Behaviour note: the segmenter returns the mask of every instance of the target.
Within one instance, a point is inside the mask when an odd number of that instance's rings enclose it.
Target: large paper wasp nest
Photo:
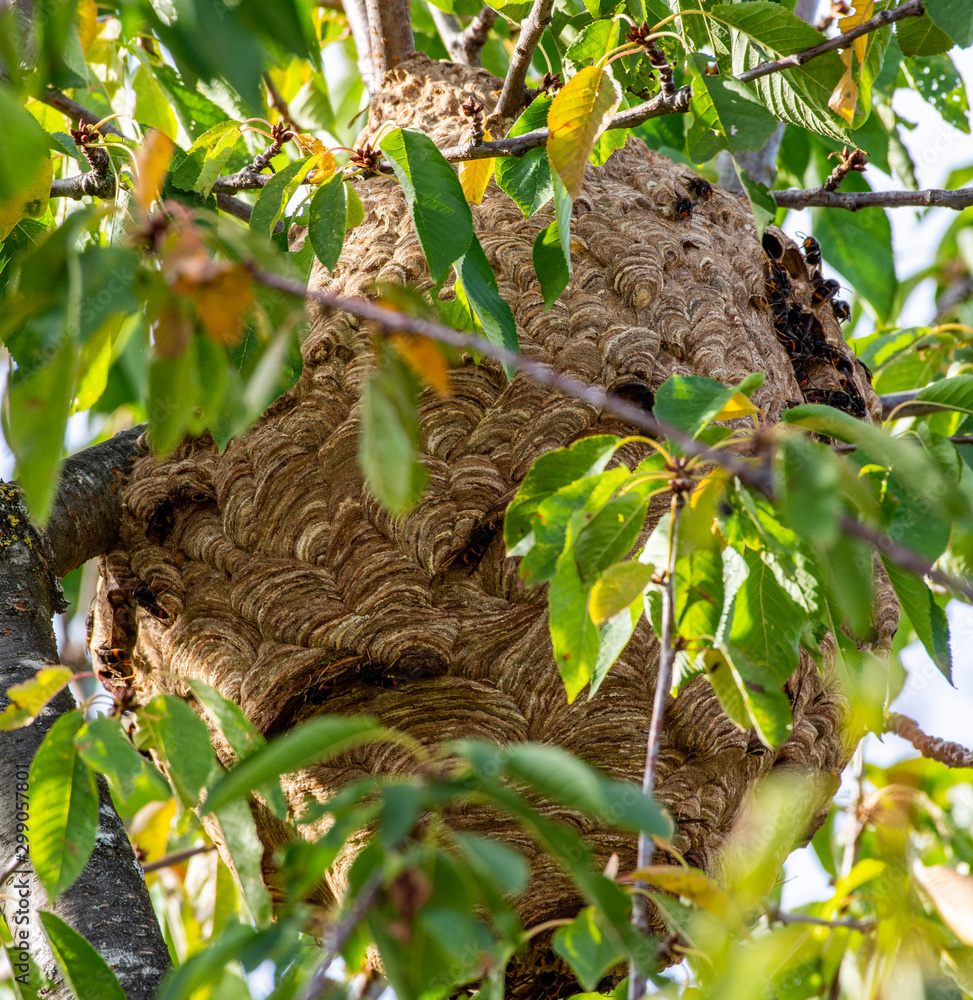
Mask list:
[[[431,745],[457,737],[558,744],[617,778],[641,781],[657,657],[657,642],[644,619],[595,699],[568,705],[549,640],[545,588],[525,589],[491,528],[538,455],[594,433],[632,433],[631,426],[518,373],[509,383],[497,365],[468,358],[453,371],[450,397],[424,392],[420,405],[428,492],[412,511],[395,520],[365,491],[357,459],[360,387],[372,364],[371,331],[351,314],[314,314],[300,382],[222,456],[208,440],[187,441],[163,462],[147,456],[137,464],[128,483],[122,547],[108,557],[102,589],[134,593],[140,628],[134,661],[140,688],[187,693],[179,678],[201,678],[238,703],[261,732],[274,735],[317,713],[366,713]],[[672,374],[700,374],[732,385],[757,370],[768,374],[754,398],[771,420],[814,388],[862,398],[873,420],[879,405],[859,367],[834,361],[849,358],[830,304],[812,302],[813,284],[798,248],[775,229],[791,300],[811,314],[835,356],[801,361],[801,387],[786,346],[775,333],[769,268],[747,205],[717,188],[706,201],[686,187],[693,173],[631,139],[601,167],[587,167],[585,186],[572,211],[572,282],[557,303],[545,310],[531,259],[534,236],[552,217],[543,212],[528,221],[494,184],[474,214],[478,236],[516,318],[523,353],[586,382],[642,399]],[[842,731],[846,703],[824,676],[805,652],[786,689],[793,706],[792,736],[773,751],[725,717],[707,680],[697,679],[668,705],[656,793],[678,823],[674,845],[691,864],[718,874],[720,849],[756,781],[777,768],[823,776],[826,793],[814,806],[810,826],[819,824],[855,741]],[[431,285],[403,192],[393,178],[376,175],[356,182],[366,218],[348,237],[333,276],[318,266],[312,284],[348,295],[368,295],[377,281]],[[385,121],[425,130],[442,147],[462,140],[466,123],[459,106],[471,93],[491,110],[500,85],[489,73],[417,57],[390,73],[371,106],[370,135]],[[518,845],[533,862],[533,884],[518,904],[526,926],[573,913],[580,904],[566,878],[511,821],[471,807],[451,820]],[[399,746],[369,746],[286,779],[285,790],[295,803],[308,792],[323,800],[343,783],[378,769],[393,773],[414,765]],[[622,873],[634,866],[635,842],[579,815],[553,810],[583,831],[600,864],[617,852]],[[274,885],[272,852],[291,834],[257,806],[267,882]],[[877,634],[887,644],[898,612],[888,587],[878,587]],[[320,889],[321,902],[342,891],[346,857]],[[532,996],[529,962],[511,992]],[[688,219],[672,211],[677,198],[697,201]],[[112,624],[105,597],[99,615],[102,632]]]

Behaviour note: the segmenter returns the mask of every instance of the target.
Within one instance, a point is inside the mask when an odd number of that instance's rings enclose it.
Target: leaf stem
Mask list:
[[[533,7],[522,25],[520,35],[515,47],[494,114],[502,118],[513,118],[524,105],[526,80],[532,58],[543,32],[551,21],[551,16],[554,0],[535,0]]]

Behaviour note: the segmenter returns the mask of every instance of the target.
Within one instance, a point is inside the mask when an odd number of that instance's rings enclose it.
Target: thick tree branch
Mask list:
[[[120,488],[125,479],[131,462],[145,452],[139,441],[147,426],[143,424],[121,432],[108,440],[72,455],[65,462],[46,532],[52,551],[52,568],[57,578],[61,578],[87,561],[112,549],[116,544],[121,514]]]
[[[897,8],[880,12],[854,29],[811,48],[773,61],[768,61],[738,75],[734,78],[742,82],[748,82],[773,73],[803,65],[812,59],[831,51],[848,47],[854,40],[863,35],[889,25],[904,18],[920,16],[925,12],[922,0],[909,0]]]
[[[0,784],[0,870],[7,870],[15,857],[19,862],[0,894],[0,906],[16,939],[10,954],[16,964],[20,942],[47,975],[56,977],[57,971],[42,932],[38,911],[42,907],[56,913],[90,942],[114,970],[129,1000],[150,1000],[171,961],[128,837],[113,807],[104,779],[99,779],[99,830],[93,854],[76,882],[53,901],[49,901],[20,844],[31,824],[28,769],[41,742],[59,717],[75,708],[74,700],[66,690],[61,692],[30,726],[0,734],[0,767],[5,778]],[[0,683],[0,692],[33,676],[41,667],[59,662],[50,616],[64,607],[47,538],[32,525],[15,486],[0,483]],[[50,995],[61,1000],[74,995],[65,985]],[[9,702],[0,694],[0,710]]]
[[[554,0],[536,0],[529,14],[522,24],[521,29],[494,114],[502,118],[515,118],[525,103],[525,89],[526,79],[533,56],[544,30],[551,21],[551,14]]]
[[[52,182],[50,193],[51,199],[60,197],[78,200],[86,196],[106,199],[110,199],[114,197],[116,190],[116,183],[114,174],[109,170],[95,170],[65,178],[55,178]]]
[[[371,59],[375,83],[379,85],[386,72],[408,57],[415,50],[411,26],[410,0],[365,0],[369,28]]]
[[[926,734],[912,718],[896,713],[889,713],[886,717],[885,731],[896,734],[910,742],[923,757],[937,761],[951,768],[973,768],[973,752],[960,744]]]
[[[973,206],[973,188],[964,188],[951,190],[933,189],[918,191],[889,191],[833,192],[820,187],[813,189],[794,189],[769,192],[778,206],[797,209],[808,207],[840,208],[853,211],[868,207],[946,207],[958,210]]]
[[[464,28],[458,17],[454,14],[445,12],[432,3],[427,3],[427,7],[441,39],[445,47],[450,60],[457,63],[466,63],[463,41]]]
[[[480,66],[482,50],[488,39],[489,33],[500,14],[489,6],[484,6],[467,27],[464,32],[463,39],[465,62],[472,66]]]
[[[371,42],[367,10],[365,6],[365,0],[341,0],[341,5],[345,12],[356,48],[358,69],[367,90],[372,93],[374,89],[375,83],[371,52]]]

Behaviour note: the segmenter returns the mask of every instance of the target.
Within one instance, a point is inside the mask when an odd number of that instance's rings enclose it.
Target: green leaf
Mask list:
[[[499,187],[514,200],[527,219],[543,207],[554,195],[552,175],[546,149],[542,147],[529,151],[522,157],[499,157],[495,166],[495,178]],[[509,139],[547,126],[548,112],[553,96],[545,94],[536,97],[511,128],[508,134]]]
[[[0,86],[0,203],[13,199],[29,188],[34,177],[40,172],[47,157],[48,142],[45,134],[31,114],[24,109],[7,88]]]
[[[474,239],[472,214],[455,171],[428,136],[414,130],[394,128],[381,139],[381,149],[389,159],[406,196],[411,216],[425,254],[433,281],[440,280],[449,266],[469,252]]]
[[[347,222],[348,208],[342,174],[339,172],[320,185],[310,201],[308,237],[318,259],[329,271],[333,271],[342,251]]]
[[[815,46],[825,41],[825,36],[784,6],[771,0],[752,0],[744,4],[715,4],[709,9],[713,16],[735,28],[777,55],[790,55]]]
[[[837,456],[823,445],[808,440],[802,436],[789,436],[783,438],[780,454],[780,468],[785,488],[779,504],[782,520],[807,542],[829,546],[835,544],[840,534],[838,519],[845,509],[840,488],[846,468]]]
[[[643,602],[639,594],[628,607],[624,608],[613,617],[599,627],[599,647],[598,656],[592,671],[588,700],[594,698],[602,682],[630,640],[643,613]],[[593,596],[589,595],[589,614]]]
[[[732,152],[762,149],[779,124],[776,118],[765,108],[752,87],[735,80],[707,74],[708,57],[696,52],[690,57],[693,85],[692,109],[695,119],[688,137],[691,156],[695,162],[704,162],[723,148]]]
[[[125,1000],[125,994],[111,968],[86,939],[54,913],[40,910],[39,916],[59,969],[73,996],[79,1000]]]
[[[721,551],[716,544],[706,548],[693,547],[684,553],[686,546],[678,544],[675,568],[675,617],[678,634],[688,640],[697,641],[702,637],[716,637],[723,612],[724,598],[723,564]]]
[[[948,620],[944,611],[936,602],[933,594],[925,582],[913,573],[898,566],[890,560],[883,557],[883,564],[902,607],[928,654],[945,678],[952,684],[952,667]]]
[[[633,560],[617,563],[607,568],[592,587],[589,605],[589,611],[596,624],[603,625],[627,608],[641,595],[655,571],[654,567]]]
[[[505,752],[505,771],[512,778],[527,785],[546,797],[597,818],[605,819],[618,828],[663,837],[669,836],[672,829],[668,816],[654,799],[633,783],[609,779],[598,771],[560,748],[547,744],[527,743],[509,747]]]
[[[628,492],[615,497],[595,513],[588,513],[577,534],[574,545],[574,555],[583,578],[591,584],[600,573],[629,553],[637,540],[644,524],[649,502],[636,492]]]
[[[738,386],[728,387],[717,381],[699,376],[672,375],[656,390],[653,414],[659,420],[695,437],[705,426],[719,414],[737,392],[748,396],[764,382],[764,373],[756,373],[747,377]]]
[[[76,734],[75,742],[82,759],[93,769],[105,775],[123,799],[129,799],[134,793],[136,779],[142,774],[144,761],[131,742],[124,734],[119,719],[100,716],[85,724]]]
[[[916,399],[923,402],[935,403],[946,409],[973,414],[973,375],[958,375],[950,378],[942,379],[920,390]]]
[[[193,410],[202,396],[195,352],[188,348],[179,357],[169,358],[156,355],[151,358],[148,368],[148,409],[150,439],[154,452],[160,455],[168,454],[179,442],[193,421]]]
[[[531,532],[533,516],[540,504],[566,486],[602,472],[617,448],[619,439],[611,435],[594,435],[583,439],[566,448],[557,449],[539,457],[529,471],[507,511],[504,526],[504,537],[508,551],[513,549]]]
[[[538,233],[533,246],[533,265],[540,284],[546,309],[550,307],[559,297],[570,281],[570,265],[562,250],[557,220],[552,222]]]
[[[925,5],[926,12],[939,27],[960,47],[966,47],[973,44],[973,10],[967,0],[926,0]]]
[[[771,568],[761,559],[759,553],[748,551],[744,556],[748,571],[747,577],[735,594],[732,623],[729,635],[730,643],[741,651],[759,667],[768,671],[782,685],[797,666],[799,642],[807,621],[806,613],[778,583]]]
[[[94,774],[82,758],[75,744],[75,737],[84,723],[81,711],[72,711],[60,717],[51,728],[37,752],[30,768],[30,798],[31,810],[30,855],[36,873],[52,901],[75,882],[88,860],[94,847],[98,826],[98,793]]]
[[[226,113],[216,104],[185,84],[177,72],[169,66],[164,64],[151,65],[151,70],[168,97],[186,131],[194,140],[226,119]],[[137,56],[141,50],[133,46]],[[148,57],[142,58],[144,66]]]
[[[457,279],[483,329],[484,335],[490,343],[513,352],[518,350],[518,338],[516,324],[510,305],[500,295],[495,275],[477,239],[474,237],[465,252],[456,263]],[[513,377],[514,369],[504,362],[504,368],[509,379]]]
[[[215,763],[215,757],[206,725],[186,702],[172,695],[157,695],[137,712],[144,741],[155,750],[167,764],[167,773],[178,800],[185,809],[196,805],[202,788],[209,779]]]
[[[262,190],[251,215],[250,228],[252,232],[261,233],[269,238],[292,196],[315,164],[315,157],[305,157],[288,164],[275,174]]]
[[[478,867],[495,882],[503,892],[513,894],[521,892],[529,882],[530,873],[529,868],[522,854],[504,842],[489,837],[466,833],[456,832],[451,835],[462,851],[466,863],[475,868]]]
[[[255,924],[259,927],[268,925],[272,919],[273,913],[270,895],[262,880],[262,862],[264,849],[256,830],[253,814],[247,801],[241,798],[224,802],[215,811],[225,843],[231,856],[242,894]]]
[[[141,124],[157,129],[174,141],[178,138],[178,127],[175,114],[161,87],[150,69],[143,62],[136,70],[131,84],[135,95],[135,106],[134,117]]]
[[[267,746],[256,751],[226,774],[209,792],[205,804],[204,813],[217,812],[234,799],[245,797],[267,781],[311,765],[364,743],[388,738],[389,732],[372,719],[365,717],[334,717],[314,717],[270,742]]]
[[[266,740],[256,729],[238,705],[224,697],[214,688],[197,679],[186,678],[185,682],[226,739],[238,760],[243,760],[257,750],[266,746]],[[256,789],[278,819],[286,819],[288,808],[279,781],[272,780]]]
[[[552,944],[553,950],[567,961],[583,989],[593,991],[606,971],[626,956],[614,936],[606,933],[595,907],[583,908],[569,925],[559,928],[555,933]]]
[[[598,658],[600,643],[599,631],[588,610],[589,589],[582,580],[572,547],[571,529],[569,525],[564,549],[558,558],[554,577],[548,593],[549,625],[555,659],[567,693],[568,702],[572,703],[583,688],[591,681]]]
[[[596,20],[582,28],[575,39],[565,52],[566,57],[579,66],[586,63],[596,61],[618,45],[620,21],[607,18]]]
[[[386,508],[395,513],[400,513],[414,504],[422,495],[427,479],[426,470],[418,459],[420,435],[416,406],[419,390],[418,380],[402,361],[386,351],[380,368],[370,375],[363,386],[360,405],[359,459],[367,486]]]
[[[895,29],[898,43],[903,55],[909,57],[945,54],[953,47],[953,39],[939,27],[926,12],[920,18],[905,18],[896,23]]]
[[[217,178],[225,172],[225,168],[240,137],[241,123],[233,120],[224,121],[210,129],[194,141],[183,160],[173,174],[172,182],[175,187],[200,192],[204,197],[208,196]]]

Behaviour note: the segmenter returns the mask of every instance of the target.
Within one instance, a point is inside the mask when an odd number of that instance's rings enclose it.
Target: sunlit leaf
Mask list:
[[[549,129],[547,149],[551,165],[561,178],[569,195],[574,199],[580,194],[584,179],[585,166],[597,138],[609,122],[621,100],[621,91],[608,68],[584,67],[557,93],[550,107],[547,124]]]
[[[418,376],[426,381],[441,395],[447,395],[451,391],[449,368],[449,364],[440,347],[431,338],[406,334],[392,334],[388,340]]]
[[[172,141],[165,133],[156,130],[149,133],[146,137],[144,145],[137,158],[138,164],[138,175],[136,185],[136,200],[143,211],[147,211],[159,193],[171,159],[174,148]]]
[[[926,892],[948,927],[964,945],[973,946],[973,876],[958,871],[945,865],[923,865],[917,858],[913,868],[913,875],[922,888]]]
[[[627,561],[608,567],[592,587],[588,610],[597,625],[603,624],[629,606],[643,592],[654,572],[654,567],[635,561]]]
[[[468,202],[479,205],[480,204],[493,173],[496,160],[492,158],[461,161],[459,165],[459,179],[465,196]],[[492,136],[488,130],[484,130],[483,137],[485,141],[492,141]]]

